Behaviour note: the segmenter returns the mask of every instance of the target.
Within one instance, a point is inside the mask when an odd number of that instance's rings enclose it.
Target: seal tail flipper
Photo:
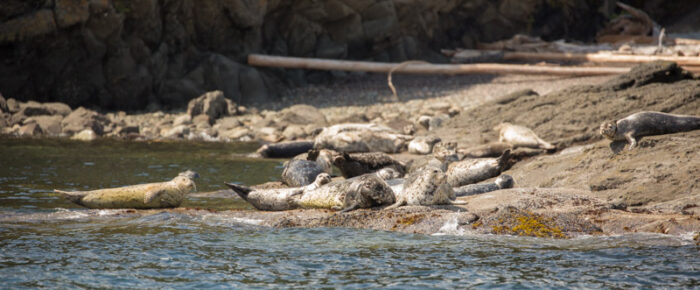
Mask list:
[[[402,201],[397,201],[397,202],[383,209],[386,210],[397,208],[401,206],[406,205],[406,201],[404,200],[400,200]]]
[[[54,192],[58,194],[72,202],[78,204],[80,204],[83,197],[84,197],[88,194],[87,193],[81,192],[71,192],[54,189]]]
[[[356,202],[355,204],[349,206],[341,210],[340,213],[344,213],[355,210],[359,208],[359,206]]]
[[[235,192],[242,198],[247,201],[247,197],[249,193],[253,191],[252,189],[248,187],[235,184],[231,183],[225,183],[225,185],[226,185],[232,189]]]
[[[501,167],[501,171],[503,171],[506,169],[510,159],[511,155],[511,151],[510,149],[506,149],[503,153],[498,159],[498,165],[500,169]]]

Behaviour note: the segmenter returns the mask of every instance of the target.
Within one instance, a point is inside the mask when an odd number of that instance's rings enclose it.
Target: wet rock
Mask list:
[[[59,115],[54,115],[52,116],[36,116],[28,118],[23,122],[26,124],[33,122],[37,123],[40,127],[43,134],[50,136],[59,136],[62,132],[61,122],[63,117]]]
[[[31,124],[27,124],[20,127],[18,133],[19,136],[30,136],[28,137],[38,136],[42,134],[43,133],[40,126],[36,123],[29,123]]]
[[[71,137],[72,140],[87,141],[92,141],[97,139],[98,135],[91,129],[85,129]]]
[[[633,67],[631,71],[605,83],[600,87],[606,87],[615,90],[620,90],[643,86],[650,83],[670,83],[685,79],[691,79],[692,75],[678,66],[675,62],[661,61],[655,61]]]
[[[192,100],[188,103],[188,107],[187,112],[191,117],[195,117],[201,114],[207,115],[211,120],[215,120],[221,117],[229,114],[228,110],[229,106],[225,99],[224,95],[222,91],[212,91],[205,94],[197,98]]]
[[[79,107],[62,120],[61,124],[63,133],[72,134],[79,132],[85,129],[90,129],[99,136],[103,134],[103,128],[109,121],[105,116],[94,111]]]

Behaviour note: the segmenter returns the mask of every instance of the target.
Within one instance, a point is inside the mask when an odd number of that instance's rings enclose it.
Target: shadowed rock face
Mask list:
[[[477,40],[489,42],[528,32],[548,38],[590,38],[604,19],[595,6],[551,5],[538,0],[514,1],[416,1],[372,0],[368,1],[328,0],[313,3],[308,1],[186,0],[165,1],[81,0],[32,1],[6,0],[0,7],[0,84],[5,96],[21,100],[60,101],[72,106],[99,106],[104,109],[136,110],[151,107],[183,107],[190,100],[208,91],[221,90],[227,98],[239,103],[270,102],[286,86],[331,79],[332,75],[326,72],[280,71],[258,69],[247,66],[245,56],[251,53],[327,58],[372,59],[379,61],[399,61],[422,58],[440,61],[441,56],[434,52],[447,47],[473,47]]]

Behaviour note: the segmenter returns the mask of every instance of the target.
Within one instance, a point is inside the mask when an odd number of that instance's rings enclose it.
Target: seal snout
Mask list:
[[[201,176],[196,172],[191,170],[187,170],[187,171],[182,172],[177,175],[182,176],[192,179],[199,178]]]

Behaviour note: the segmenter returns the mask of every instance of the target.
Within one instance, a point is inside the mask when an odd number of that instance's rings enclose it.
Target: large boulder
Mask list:
[[[321,126],[327,126],[327,121],[325,115],[316,108],[312,106],[308,105],[295,105],[288,108],[284,109],[277,114],[275,121],[282,124],[295,124],[300,125],[313,124]]]
[[[39,125],[43,134],[51,136],[59,136],[62,132],[61,122],[63,117],[59,115],[43,115],[41,116],[34,116],[29,118],[24,121],[25,124],[35,123]]]
[[[209,116],[210,123],[219,118],[236,112],[229,112],[229,107],[233,107],[230,100],[226,99],[222,91],[215,91],[209,92],[189,102],[187,112],[192,118],[203,114]]]
[[[83,107],[79,107],[62,120],[61,124],[63,133],[71,134],[71,135],[82,131],[85,129],[90,129],[96,134],[101,136],[104,132],[104,127],[109,121],[105,116],[94,111],[86,109]]]

